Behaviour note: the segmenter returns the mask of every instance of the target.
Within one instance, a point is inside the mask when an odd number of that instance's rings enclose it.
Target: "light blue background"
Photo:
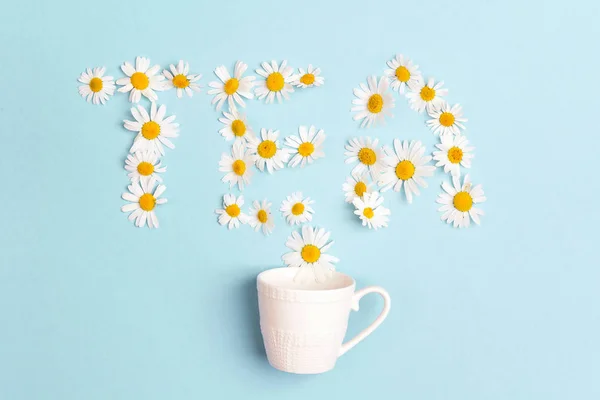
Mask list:
[[[599,7],[596,1],[391,1],[299,2],[263,1],[231,2],[171,1],[124,2],[111,0],[100,2],[4,2],[0,30],[0,132],[1,137],[0,280],[0,400],[211,399],[255,398],[270,399],[380,398],[391,399],[600,399],[600,290],[600,270],[597,259],[600,190],[597,175],[599,139]],[[183,58],[210,83],[215,66],[243,60],[254,70],[261,61],[287,58],[292,66],[319,65],[327,81],[323,88],[295,93],[290,101],[274,106],[251,101],[247,109],[252,126],[280,129],[285,136],[304,123],[326,129],[326,157],[309,168],[257,176],[244,194],[249,200],[268,197],[277,207],[285,195],[299,189],[316,200],[316,223],[331,230],[336,243],[330,252],[340,258],[339,269],[355,277],[360,287],[380,283],[393,297],[392,313],[379,330],[338,361],[335,371],[319,376],[295,376],[275,371],[266,361],[258,327],[254,276],[264,269],[279,265],[290,229],[277,212],[275,235],[265,238],[246,227],[232,233],[217,225],[214,213],[226,188],[216,167],[227,145],[217,132],[220,124],[205,92],[178,101],[173,91],[158,95],[181,124],[181,135],[165,159],[168,204],[158,209],[161,230],[136,229],[119,210],[127,180],[122,164],[134,135],[121,127],[130,110],[125,95],[115,95],[104,108],[88,104],[78,96],[76,79],[84,68],[105,65],[113,76],[120,77],[119,64],[143,54],[164,67]],[[389,144],[394,137],[422,140],[430,149],[436,140],[424,125],[424,117],[410,110],[398,96],[394,119],[385,126],[362,131],[351,119],[352,90],[370,74],[382,74],[386,61],[399,51],[416,60],[426,75],[445,80],[451,102],[461,102],[469,119],[467,132],[476,149],[472,178],[483,184],[488,198],[482,227],[458,231],[440,222],[435,201],[444,175],[439,172],[410,207],[394,192],[385,195],[393,214],[389,229],[375,232],[362,229],[343,200],[341,186],[350,168],[344,164],[343,143],[354,135],[372,135]],[[368,297],[351,317],[349,335],[355,334],[379,313],[381,301]]]

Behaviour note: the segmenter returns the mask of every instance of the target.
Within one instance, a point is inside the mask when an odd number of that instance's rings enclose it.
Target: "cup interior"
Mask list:
[[[285,267],[267,270],[258,275],[258,281],[269,286],[291,290],[314,291],[327,291],[343,289],[354,286],[354,280],[349,276],[339,272],[335,271],[332,277],[324,282],[317,282],[313,280],[306,282],[295,282],[294,278],[297,272],[297,268]]]

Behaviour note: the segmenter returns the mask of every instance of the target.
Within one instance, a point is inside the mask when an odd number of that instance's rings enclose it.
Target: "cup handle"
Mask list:
[[[384,304],[383,309],[375,321],[353,338],[341,346],[338,358],[344,354],[369,335],[384,321],[388,314],[391,306],[391,299],[387,291],[381,287],[377,286],[369,286],[355,292],[353,296],[351,309],[355,311],[359,311],[359,302],[362,297],[370,293],[376,293],[382,296],[384,300]]]

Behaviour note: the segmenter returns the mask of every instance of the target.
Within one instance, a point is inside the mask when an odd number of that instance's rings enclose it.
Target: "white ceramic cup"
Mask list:
[[[349,276],[335,271],[333,277],[324,283],[302,283],[294,282],[295,268],[285,267],[267,270],[258,275],[257,283],[261,330],[269,363],[275,368],[287,372],[301,374],[315,374],[329,371],[334,367],[338,357],[344,354],[376,329],[383,321],[389,313],[391,302],[389,295],[383,288],[374,286],[367,287],[355,292],[355,281]],[[350,310],[358,311],[360,298],[369,293],[377,293],[384,298],[384,306],[382,312],[372,324],[346,343],[342,344],[347,328]]]

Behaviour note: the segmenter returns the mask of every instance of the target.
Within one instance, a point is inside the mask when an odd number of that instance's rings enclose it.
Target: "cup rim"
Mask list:
[[[349,281],[349,284],[342,287],[339,287],[327,289],[308,289],[298,288],[282,287],[281,285],[277,285],[267,281],[264,275],[275,273],[277,273],[273,271],[288,271],[293,267],[277,267],[265,270],[261,272],[257,275],[257,283],[266,286],[270,288],[279,289],[285,289],[285,291],[303,293],[333,293],[345,291],[349,289],[353,290],[356,286],[356,281],[350,276],[346,274],[336,271],[332,272],[335,274],[341,276]]]

